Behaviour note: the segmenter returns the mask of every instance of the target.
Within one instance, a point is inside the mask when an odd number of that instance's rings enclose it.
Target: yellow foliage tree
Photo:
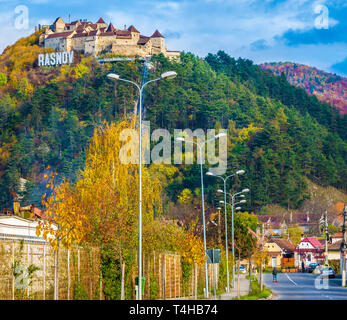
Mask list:
[[[57,251],[59,243],[70,249],[73,243],[79,244],[85,238],[85,224],[87,217],[85,213],[80,210],[80,204],[75,196],[74,191],[69,183],[66,181],[59,185],[54,186],[54,181],[57,175],[57,172],[51,172],[49,177],[46,173],[45,177],[48,181],[46,187],[54,192],[50,195],[44,194],[42,197],[42,203],[45,208],[45,219],[39,220],[36,232],[37,236],[42,235],[44,239],[49,241],[53,248]]]
[[[187,232],[177,239],[177,244],[178,250],[184,259],[191,264],[196,264],[200,265],[206,262],[206,258],[204,250],[203,242],[201,238],[195,235],[190,232]]]
[[[184,188],[179,196],[178,194],[178,201],[183,204],[191,203],[193,198],[193,194],[191,190],[187,188],[185,188],[185,190]]]
[[[45,196],[43,203],[46,209],[47,220],[43,221],[38,228],[38,232],[43,231],[45,236],[59,239],[63,245],[69,246],[74,243],[88,242],[103,245],[110,244],[121,254],[125,248],[130,249],[136,242],[138,215],[138,164],[125,164],[121,163],[119,156],[123,143],[120,142],[119,136],[123,129],[134,128],[135,121],[131,122],[122,121],[116,124],[105,125],[95,131],[86,152],[86,164],[75,184],[71,186],[66,180],[59,186],[53,188],[52,196]],[[160,198],[161,186],[159,181],[150,177],[147,167],[143,166],[143,197],[142,201],[143,215],[143,225],[150,225],[153,220],[154,207],[157,213],[161,213],[161,203]],[[59,224],[59,229],[54,230],[52,222]]]
[[[240,129],[236,128],[235,122],[233,120],[229,120],[227,131],[228,137],[228,152],[231,152],[234,147],[235,147],[237,143],[241,143],[249,141],[256,133],[262,130],[262,128],[259,128],[253,125],[252,123],[247,127]]]
[[[295,226],[288,227],[286,236],[285,234],[284,237],[285,238],[287,238],[289,234],[289,237],[289,238],[294,245],[296,246],[301,240],[301,238],[304,233],[304,229],[297,225]]]

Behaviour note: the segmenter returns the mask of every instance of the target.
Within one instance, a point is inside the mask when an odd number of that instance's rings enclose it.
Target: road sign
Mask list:
[[[216,263],[220,263],[221,260],[220,255],[220,249],[207,249],[207,256],[208,258],[207,263],[210,264]]]

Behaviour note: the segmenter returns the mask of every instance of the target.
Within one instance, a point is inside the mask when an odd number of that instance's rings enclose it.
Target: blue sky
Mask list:
[[[95,22],[101,16],[107,22],[111,21],[117,29],[133,24],[143,35],[151,35],[156,28],[165,36],[168,49],[190,52],[202,57],[210,52],[215,53],[222,49],[232,56],[252,59],[256,63],[279,61],[290,61],[309,65],[327,71],[347,76],[347,0],[190,0],[175,1],[143,0],[112,1],[100,0],[93,1],[85,0],[53,1],[49,0],[0,0],[0,52],[8,45],[14,43],[18,38],[32,33],[36,24],[50,24],[60,15],[66,22],[71,14],[71,20],[86,19]],[[27,6],[29,15],[29,29],[19,29],[15,27],[15,22],[19,15],[15,12],[15,8],[20,5]],[[319,18],[324,15],[327,29],[320,28]]]

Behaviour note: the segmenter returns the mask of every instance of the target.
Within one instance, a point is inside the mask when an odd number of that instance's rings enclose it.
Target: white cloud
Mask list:
[[[15,28],[15,19],[16,17],[14,11],[4,11],[0,13],[1,28],[0,29],[0,52],[2,53],[6,46],[13,44],[16,41],[20,38],[32,34],[34,30],[30,27],[27,29],[19,29],[19,30]]]
[[[169,50],[175,50],[190,51],[201,56],[220,50],[224,50],[235,56],[243,56],[259,61],[269,61],[278,57],[294,57],[307,57],[307,62],[317,46],[300,46],[296,48],[288,48],[284,44],[278,43],[278,39],[289,30],[305,32],[313,29],[317,15],[314,11],[314,6],[318,4],[325,4],[329,9],[333,7],[332,3],[341,1],[341,7],[345,4],[344,0],[288,0],[284,1],[266,0],[187,0],[181,1],[169,0],[165,1],[153,0],[138,0],[135,6],[133,1],[130,7],[125,4],[117,2],[105,7],[104,14],[97,13],[98,17],[102,15],[107,22],[112,22],[116,28],[133,25],[143,34],[149,36],[157,29],[167,37],[166,42]],[[21,36],[25,35],[25,31],[19,32],[8,26],[8,21],[3,19],[1,13],[0,18],[2,28],[0,32],[0,50]],[[334,60],[344,60],[340,53],[335,57],[333,52],[327,47],[318,46],[322,50],[317,57],[312,57],[312,61],[327,61],[319,65],[326,67]],[[48,24],[55,20],[42,14],[42,18],[34,24]],[[329,22],[330,27],[340,22],[333,19],[331,14]],[[262,50],[253,51],[257,43],[261,49],[261,44],[266,45]],[[52,0],[28,0],[32,2],[51,1]],[[328,53],[329,58],[318,57]],[[82,0],[69,0],[74,3]],[[310,54],[302,51],[307,49]]]

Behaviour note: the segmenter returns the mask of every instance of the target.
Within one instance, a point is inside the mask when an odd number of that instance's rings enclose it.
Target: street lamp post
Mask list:
[[[206,235],[205,218],[204,197],[203,173],[202,159],[202,146],[207,143],[214,140],[224,136],[226,135],[225,133],[221,133],[210,139],[206,140],[201,142],[201,143],[190,140],[186,140],[185,138],[181,137],[177,137],[176,140],[181,141],[183,141],[195,144],[198,146],[200,154],[200,160],[201,182],[201,186],[202,206],[203,229],[204,250],[207,259],[207,254]],[[205,263],[205,290],[204,294],[205,298],[208,298],[208,279],[207,264],[207,260]]]
[[[132,81],[120,78],[118,74],[111,73],[106,76],[111,80],[116,81],[122,81],[130,83],[134,85],[138,89],[139,93],[139,220],[138,224],[139,228],[139,233],[138,237],[139,241],[138,258],[138,292],[137,299],[142,301],[142,146],[141,142],[142,132],[142,98],[143,88],[150,83],[164,79],[171,79],[176,77],[177,73],[173,71],[169,71],[164,73],[158,78],[145,82],[141,87],[136,83]]]
[[[224,193],[224,197],[226,197],[226,194],[230,195],[232,198],[232,202],[230,206],[231,206],[232,212],[232,252],[233,266],[232,271],[233,277],[232,286],[234,289],[235,285],[235,274],[234,261],[235,257],[234,240],[234,206],[237,204],[245,203],[246,201],[247,200],[242,200],[239,202],[235,204],[235,197],[242,195],[244,193],[250,192],[249,191],[249,189],[247,188],[245,189],[244,189],[240,192],[235,193],[235,194],[225,193],[221,190],[217,190],[219,191],[217,192]]]
[[[229,270],[228,261],[228,242],[227,223],[227,213],[226,206],[224,206],[225,220],[225,236],[226,256],[226,263],[227,283],[227,292],[231,291],[230,290]],[[213,176],[220,178],[223,180],[224,188],[224,200],[226,203],[226,181],[231,177],[238,175],[244,174],[246,172],[243,170],[239,170],[234,173],[224,178],[223,176],[215,175],[211,172],[207,172],[206,175]]]

